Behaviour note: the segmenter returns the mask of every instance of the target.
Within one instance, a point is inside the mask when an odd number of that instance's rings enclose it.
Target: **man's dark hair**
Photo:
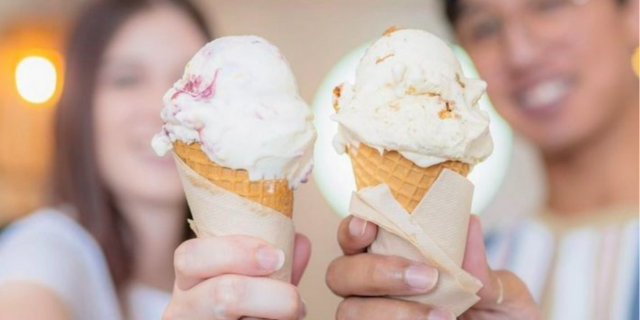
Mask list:
[[[452,25],[455,25],[459,17],[460,11],[460,4],[462,0],[444,0],[445,4],[445,13],[447,18]],[[628,0],[614,0],[620,4],[624,3]]]

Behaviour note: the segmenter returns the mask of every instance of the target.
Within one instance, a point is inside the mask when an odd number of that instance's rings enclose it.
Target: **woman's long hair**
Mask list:
[[[71,205],[78,215],[79,223],[97,240],[106,258],[114,282],[118,288],[130,278],[133,269],[134,243],[130,229],[110,190],[99,173],[96,156],[95,142],[95,124],[93,120],[94,107],[93,103],[97,80],[97,75],[103,55],[113,37],[124,24],[136,13],[163,2],[150,0],[98,1],[85,9],[79,17],[69,39],[66,55],[66,71],[65,87],[58,106],[54,124],[55,145],[53,159],[51,199],[56,206]],[[175,5],[189,15],[207,38],[211,39],[210,32],[203,18],[193,6],[186,1],[164,0]],[[185,205],[185,216],[189,212]]]

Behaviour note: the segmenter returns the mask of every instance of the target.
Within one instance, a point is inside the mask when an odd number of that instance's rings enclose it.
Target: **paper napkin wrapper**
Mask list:
[[[369,252],[384,255],[396,255],[436,267],[439,271],[439,278],[437,286],[434,291],[420,296],[401,296],[393,298],[420,302],[427,305],[451,311],[458,316],[475,304],[480,298],[475,294],[483,287],[480,281],[461,268],[465,250],[473,191],[473,184],[465,178],[450,170],[445,169],[413,212],[409,214],[395,199],[386,184],[363,188],[351,197],[350,212],[355,216],[379,225],[377,238],[369,248]]]
[[[181,159],[174,155],[175,160],[182,182],[193,218],[189,222],[193,230],[199,238],[208,237],[234,235],[243,235],[257,237],[269,243],[282,250],[285,255],[285,262],[283,268],[268,277],[287,282],[291,282],[291,274],[295,233],[293,221],[279,212],[226,190],[214,184],[197,173],[185,164]]]

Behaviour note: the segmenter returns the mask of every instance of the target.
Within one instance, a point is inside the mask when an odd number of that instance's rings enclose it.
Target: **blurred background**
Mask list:
[[[442,1],[416,0],[272,0],[265,1],[229,0],[201,1],[196,2],[210,20],[217,36],[251,34],[262,36],[278,46],[289,61],[298,80],[302,97],[313,106],[319,133],[316,170],[312,181],[296,193],[295,218],[297,230],[309,236],[314,246],[311,264],[301,285],[303,297],[309,302],[311,319],[328,319],[333,317],[338,300],[324,285],[324,274],[329,261],[340,253],[335,236],[341,217],[345,214],[350,192],[354,187],[347,158],[337,156],[329,144],[336,127],[328,118],[332,111],[330,100],[333,87],[353,76],[353,71],[367,43],[381,35],[384,30],[393,25],[427,30],[445,39],[452,41],[440,7]],[[42,205],[46,191],[51,149],[51,121],[57,99],[64,87],[62,48],[74,15],[88,0],[0,0],[0,227]],[[477,189],[474,210],[482,216],[487,229],[536,210],[545,197],[537,152],[518,136],[514,136],[510,129],[491,108],[489,101],[485,99],[482,106],[492,115],[492,129],[496,142],[496,152],[489,161],[476,169],[472,177]],[[473,67],[458,47],[457,52],[465,65],[465,71],[473,75]]]

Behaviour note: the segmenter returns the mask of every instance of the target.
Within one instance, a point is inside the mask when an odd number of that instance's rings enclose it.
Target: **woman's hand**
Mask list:
[[[430,291],[437,285],[438,275],[437,269],[399,257],[378,255],[366,253],[366,248],[375,240],[377,233],[377,225],[349,216],[342,221],[338,234],[338,240],[345,255],[334,260],[329,267],[326,280],[329,287],[333,292],[344,298],[337,311],[336,319],[342,320],[357,319],[377,320],[410,319],[455,319],[453,314],[445,310],[439,310],[423,304],[384,297],[390,295],[420,295]],[[493,272],[487,265],[480,224],[476,217],[472,216],[463,268],[482,281],[484,288],[478,293],[481,299],[474,307],[462,315],[461,319],[540,319],[539,312],[525,285],[514,275],[505,271]]]
[[[292,284],[264,277],[280,269],[284,263],[284,255],[282,251],[259,239],[245,236],[230,236],[192,239],[183,243],[175,252],[174,266],[176,271],[176,279],[171,301],[163,316],[163,320],[206,320],[221,320],[259,318],[285,320],[303,319],[306,314],[306,308],[296,287],[307,265],[310,254],[310,242],[306,237],[296,234],[293,264]]]

